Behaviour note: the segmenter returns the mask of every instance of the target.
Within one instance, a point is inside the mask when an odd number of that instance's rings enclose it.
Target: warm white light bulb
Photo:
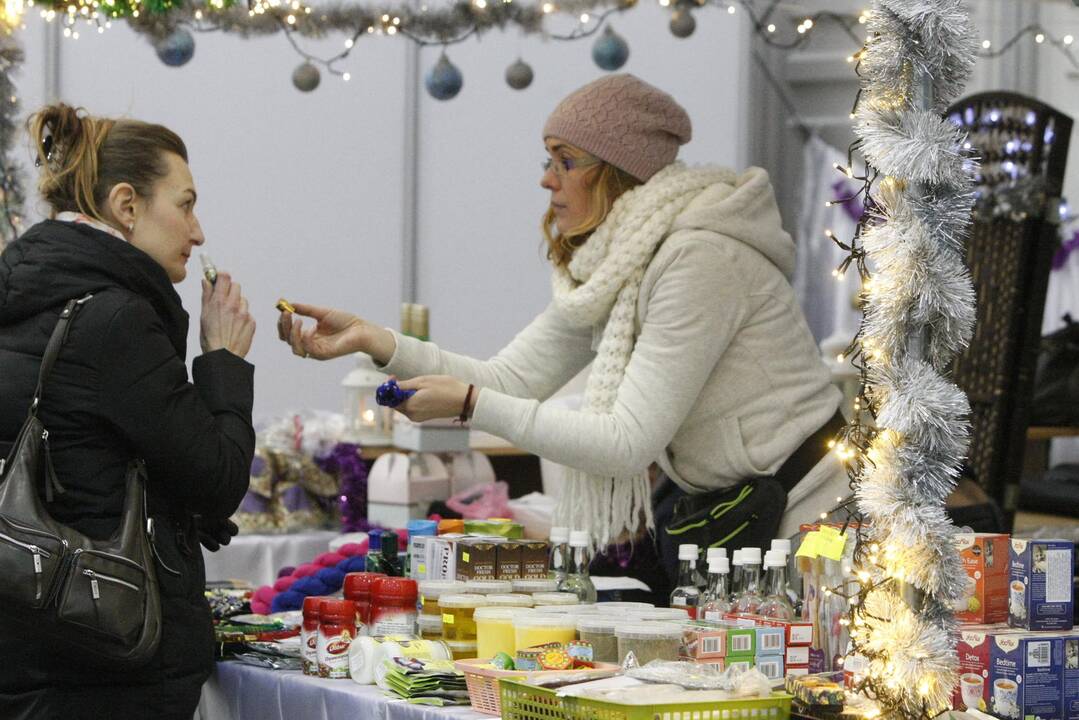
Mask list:
[[[1043,43],[1045,40],[1045,35],[1041,33],[1038,33],[1035,37],[1035,42],[1039,44]]]
[[[990,49],[992,44],[990,40],[987,39],[982,42],[982,48],[987,50]]]
[[[346,38],[344,45],[346,49],[351,49],[354,45],[354,41],[352,38],[348,38],[347,40]]]
[[[776,26],[773,24],[769,24],[766,29],[768,30],[766,31],[773,34],[776,30]]]
[[[345,72],[344,74],[343,72],[342,79],[346,82],[348,82],[351,78],[351,76],[349,72]]]
[[[1074,41],[1074,39],[1072,35],[1065,35],[1062,41],[1066,45],[1071,45]]]
[[[588,13],[582,13],[580,16],[580,22],[583,24],[589,23],[590,17]]]
[[[733,5],[729,5],[727,10],[729,14],[733,15],[736,11],[736,7]]]

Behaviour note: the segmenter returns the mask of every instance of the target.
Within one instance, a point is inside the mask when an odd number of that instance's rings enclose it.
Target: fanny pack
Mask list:
[[[839,434],[846,423],[838,410],[829,421],[801,444],[772,476],[748,478],[733,486],[701,494],[683,496],[676,502],[670,522],[663,530],[672,543],[682,544],[693,543],[703,550],[712,547],[768,547],[779,528],[787,503],[788,494],[828,452],[827,442]]]

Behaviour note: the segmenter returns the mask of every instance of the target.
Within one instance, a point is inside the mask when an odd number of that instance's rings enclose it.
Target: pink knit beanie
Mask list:
[[[603,77],[578,89],[561,101],[546,122],[543,132],[544,139],[551,137],[559,138],[644,181],[676,159],[679,146],[691,140],[691,122],[684,108],[666,93],[630,74],[616,74]]]

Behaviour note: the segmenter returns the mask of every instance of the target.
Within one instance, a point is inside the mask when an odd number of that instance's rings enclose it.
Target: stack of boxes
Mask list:
[[[720,670],[732,667],[750,668],[755,667],[771,679],[779,679],[790,673],[807,675],[809,651],[812,640],[812,626],[807,622],[779,620],[755,615],[728,613],[722,621],[698,621],[686,624],[683,635],[682,656],[691,661],[710,665]]]
[[[1005,720],[1036,717],[1045,720],[1079,720],[1079,633],[1073,629],[1073,575],[1074,547],[1071,541],[1009,538],[1003,535],[967,535],[959,535],[959,547],[968,575],[968,591],[955,610],[962,624],[958,647],[960,681],[953,697],[953,707],[982,710]]]
[[[497,580],[544,579],[548,577],[549,550],[547,541],[519,539],[490,536],[472,536],[457,533],[435,536],[417,536],[410,540],[410,559],[411,577],[418,580]]]

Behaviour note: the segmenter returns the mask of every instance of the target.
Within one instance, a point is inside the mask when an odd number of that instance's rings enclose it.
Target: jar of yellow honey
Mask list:
[[[419,601],[421,614],[436,617],[441,617],[441,610],[437,600],[443,595],[460,594],[464,592],[464,582],[448,580],[427,580],[419,582]]]
[[[517,614],[513,619],[515,651],[530,648],[547,643],[556,642],[564,644],[576,640],[576,626],[577,618],[571,615],[553,614],[543,614],[534,612]]]
[[[465,642],[476,642],[476,626],[474,618],[474,612],[476,608],[484,607],[489,604],[485,596],[474,594],[441,595],[438,601],[442,616],[443,637],[444,641]]]
[[[533,612],[530,608],[500,607],[482,607],[476,609],[474,615],[477,631],[478,657],[485,659],[492,658],[500,652],[504,652],[512,656],[516,650],[514,622],[515,617],[522,614],[529,614]]]

